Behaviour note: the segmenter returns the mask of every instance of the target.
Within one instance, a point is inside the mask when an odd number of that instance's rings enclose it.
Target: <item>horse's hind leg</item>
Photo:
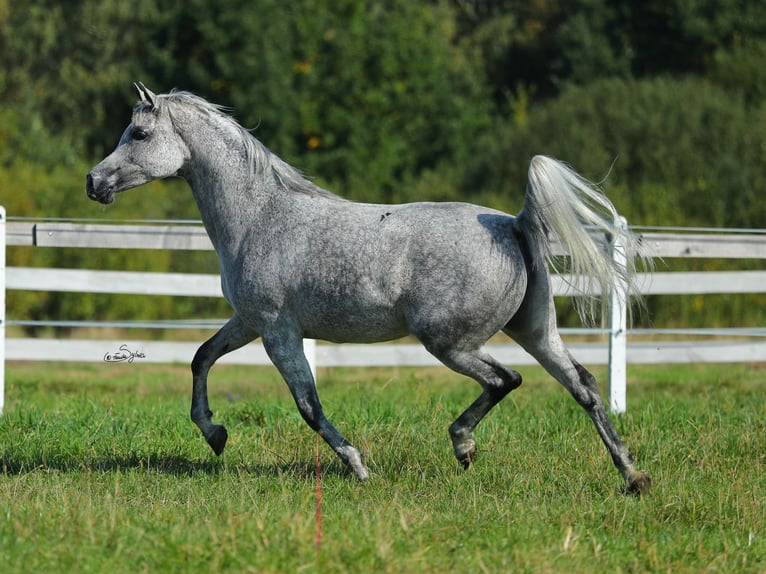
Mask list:
[[[263,336],[264,347],[290,389],[300,413],[309,426],[324,439],[344,463],[352,469],[360,481],[367,481],[369,474],[359,451],[344,438],[324,415],[312,373],[304,352],[302,339],[297,334],[281,332],[277,335],[271,334]]]
[[[647,493],[651,485],[651,480],[647,473],[635,469],[633,456],[618,435],[608,416],[594,377],[581,365],[571,357],[554,326],[536,333],[506,329],[506,333],[513,338],[523,347],[556,379],[567,389],[588,414],[592,420],[615,465],[626,481],[626,492],[643,494]]]
[[[195,354],[191,364],[193,379],[193,386],[191,410],[191,418],[200,429],[208,443],[217,456],[223,452],[228,438],[227,432],[224,426],[213,424],[211,419],[213,415],[209,408],[207,388],[207,379],[208,373],[213,364],[223,355],[239,348],[257,338],[257,334],[245,326],[239,318],[235,315],[211,338],[202,345]]]
[[[436,351],[429,349],[438,359],[451,369],[474,379],[483,387],[480,395],[454,422],[449,428],[455,455],[464,468],[468,468],[475,456],[476,448],[473,432],[475,428],[488,412],[510,392],[521,384],[521,375],[517,372],[506,368],[485,352],[481,350],[468,351],[451,349],[444,351]]]

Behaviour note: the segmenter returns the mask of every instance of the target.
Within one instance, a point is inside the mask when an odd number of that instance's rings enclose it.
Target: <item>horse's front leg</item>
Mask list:
[[[304,352],[301,336],[293,333],[286,334],[282,333],[275,335],[263,335],[264,347],[290,389],[300,413],[309,426],[323,438],[339,457],[356,475],[363,482],[369,478],[369,474],[359,451],[344,438],[325,416],[318,395],[314,378]]]
[[[243,324],[239,317],[235,315],[212,337],[199,348],[194,357],[191,364],[193,379],[193,384],[191,410],[191,418],[200,429],[209,445],[217,455],[222,454],[229,435],[224,426],[213,424],[212,419],[213,414],[209,408],[207,388],[207,379],[208,373],[213,364],[223,355],[239,348],[255,339],[258,335]]]

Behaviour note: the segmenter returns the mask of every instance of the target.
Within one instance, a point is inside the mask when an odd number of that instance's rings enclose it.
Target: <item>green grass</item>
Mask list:
[[[215,367],[209,387],[216,421],[226,424],[231,436],[225,454],[217,459],[188,417],[190,381],[187,367],[134,365],[8,364],[6,413],[0,419],[0,572],[348,572],[766,572],[766,369],[744,365],[633,367],[629,370],[628,413],[615,419],[616,427],[655,482],[651,494],[641,499],[620,494],[621,481],[588,418],[562,388],[538,369],[524,369],[525,383],[488,416],[476,431],[480,455],[472,469],[463,472],[453,457],[446,427],[478,393],[478,386],[443,369],[339,369],[320,372],[319,385],[326,412],[344,434],[366,454],[373,479],[360,485],[323,443],[319,448],[322,473],[322,541],[317,549],[315,453],[319,442],[300,417],[273,368]]]

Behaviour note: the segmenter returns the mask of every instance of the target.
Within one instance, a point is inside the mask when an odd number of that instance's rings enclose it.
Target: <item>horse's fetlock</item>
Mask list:
[[[473,438],[473,432],[469,429],[464,426],[458,424],[457,421],[450,425],[448,430],[453,442]]]
[[[475,459],[477,448],[474,440],[471,438],[462,441],[453,443],[454,452],[457,459],[466,470]]]
[[[197,424],[204,424],[210,422],[213,416],[213,412],[208,409],[206,409],[203,411],[192,409],[190,415],[191,420]]]
[[[452,440],[454,453],[457,459],[464,468],[468,468],[474,459],[476,451],[476,444],[471,430],[463,426],[459,426],[454,422],[449,428],[449,432]]]

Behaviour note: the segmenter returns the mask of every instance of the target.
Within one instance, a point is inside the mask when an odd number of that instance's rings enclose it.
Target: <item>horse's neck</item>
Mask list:
[[[199,138],[191,150],[192,156],[191,165],[183,175],[190,185],[204,225],[217,252],[222,255],[227,251],[237,251],[247,232],[257,225],[257,219],[268,197],[267,181],[260,181],[253,177],[244,147],[239,147],[235,137],[231,141],[218,137],[212,138]]]

